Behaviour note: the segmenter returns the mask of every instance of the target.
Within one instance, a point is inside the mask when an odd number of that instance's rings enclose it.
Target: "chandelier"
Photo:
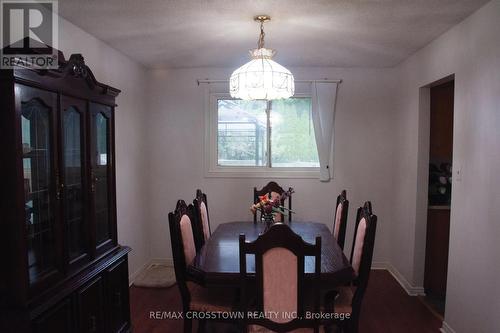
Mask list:
[[[270,17],[266,15],[259,15],[254,18],[255,21],[260,22],[260,34],[258,42],[258,49],[249,50],[252,60],[235,70],[230,77],[230,91],[231,97],[246,100],[252,100],[261,99],[268,100],[288,98],[294,94],[294,77],[290,71],[271,59],[276,54],[275,50],[264,47],[264,23],[270,20]]]

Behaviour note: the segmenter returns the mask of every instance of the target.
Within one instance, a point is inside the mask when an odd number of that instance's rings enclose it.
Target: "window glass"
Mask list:
[[[266,101],[248,101],[238,100],[222,99],[218,101],[218,136],[217,141],[218,165],[223,166],[265,166],[267,162],[267,118],[266,109],[267,105]]]
[[[293,98],[273,101],[271,112],[271,167],[319,167],[319,162],[315,139],[311,113],[311,98]]]

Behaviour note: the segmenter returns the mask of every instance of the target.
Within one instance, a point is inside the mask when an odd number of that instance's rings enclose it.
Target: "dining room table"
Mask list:
[[[232,286],[237,287],[240,283],[239,248],[239,235],[244,234],[247,241],[255,241],[259,235],[265,232],[266,224],[261,222],[238,221],[220,224],[212,234],[194,258],[193,262],[188,265],[187,272],[188,278],[208,287],[213,286]],[[314,243],[317,236],[321,236],[321,272],[320,276],[321,288],[329,288],[346,284],[354,278],[354,272],[348,260],[326,225],[322,223],[294,221],[285,223],[296,233],[301,236],[304,241]],[[304,263],[305,275],[306,280],[313,277],[316,258],[307,256]],[[247,255],[247,271],[250,276],[255,275],[255,260],[253,255]]]

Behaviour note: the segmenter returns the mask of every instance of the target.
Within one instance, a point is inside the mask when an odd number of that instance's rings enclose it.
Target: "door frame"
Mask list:
[[[418,294],[425,295],[424,288],[425,258],[427,225],[428,201],[429,162],[430,148],[430,123],[431,101],[431,88],[451,81],[455,81],[455,91],[456,87],[455,73],[447,76],[423,86],[419,88],[419,103],[418,126],[417,174],[416,202],[415,219],[416,220],[414,233],[415,239],[414,245],[413,272],[413,280],[418,287]],[[456,96],[454,93],[454,102],[456,106]],[[452,197],[453,195],[453,185],[452,187]]]

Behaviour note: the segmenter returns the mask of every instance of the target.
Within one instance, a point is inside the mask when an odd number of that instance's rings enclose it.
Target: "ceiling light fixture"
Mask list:
[[[272,57],[276,54],[275,50],[264,47],[264,23],[270,21],[270,17],[266,15],[259,15],[254,18],[255,21],[260,22],[260,34],[258,42],[258,49],[249,50],[252,60],[235,70],[230,77],[230,91],[231,97],[246,100],[264,99],[268,100],[290,98],[294,93],[294,78],[292,74],[289,70],[272,60]]]

